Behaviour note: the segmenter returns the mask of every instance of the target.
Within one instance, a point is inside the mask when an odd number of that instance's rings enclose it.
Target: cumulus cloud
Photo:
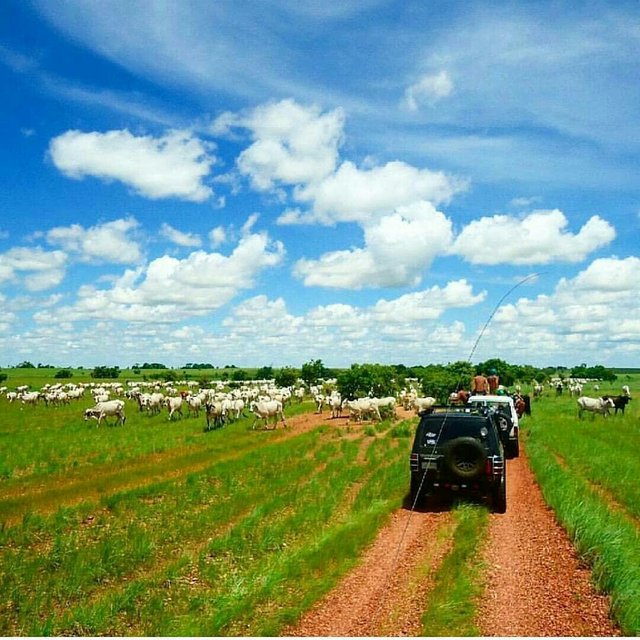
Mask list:
[[[545,264],[555,262],[579,262],[585,259],[588,254],[609,244],[615,237],[616,231],[609,223],[598,216],[592,216],[584,225],[577,234],[567,233],[568,220],[562,212],[556,209],[535,211],[522,218],[500,215],[482,218],[467,225],[457,237],[451,249],[451,253],[462,257],[470,263],[491,265],[504,264],[522,265]]]
[[[64,279],[67,261],[67,254],[62,251],[47,251],[40,247],[15,247],[0,255],[0,285],[7,283],[23,284],[30,291],[40,291],[57,286]]]
[[[59,246],[70,254],[77,254],[77,259],[83,262],[91,262],[121,264],[127,264],[139,262],[142,256],[138,242],[129,236],[138,229],[139,224],[134,218],[130,217],[96,225],[86,229],[78,223],[67,227],[56,227],[46,232],[46,239],[49,244]]]
[[[424,104],[433,105],[438,101],[448,96],[453,92],[454,86],[453,82],[446,70],[443,70],[436,74],[425,75],[417,82],[406,89],[405,94],[406,104],[411,111],[416,111]]]
[[[600,362],[606,362],[619,351],[621,356],[640,342],[640,318],[630,310],[637,309],[640,296],[640,282],[637,277],[640,267],[640,259],[634,256],[625,258],[614,257],[595,260],[585,269],[572,278],[561,278],[551,295],[539,295],[532,299],[524,297],[499,309],[494,318],[495,326],[490,329],[492,340],[499,340],[505,347],[520,350],[527,345],[536,344],[543,351],[550,350],[559,357],[575,359],[576,348],[581,350],[581,361],[586,361],[589,356]]]
[[[425,169],[419,169],[400,161],[395,161],[369,169],[360,169],[351,162],[345,161],[337,171],[318,183],[301,187],[296,190],[295,197],[297,201],[311,204],[312,213],[306,220],[330,224],[341,222],[365,222],[373,216],[385,215],[397,207],[406,206],[422,201],[427,201],[436,205],[449,202],[453,195],[467,188],[467,181],[451,177],[442,172],[435,172]]]
[[[279,183],[286,185],[317,182],[334,171],[343,134],[344,114],[340,108],[325,114],[316,106],[305,107],[292,100],[284,100],[280,102],[260,106],[240,122],[253,133],[254,142],[240,154],[237,162],[240,173],[250,177],[253,185],[260,190],[269,190]],[[225,123],[229,123],[228,115]]]
[[[162,223],[160,230],[160,235],[173,243],[183,247],[199,247],[203,244],[200,238],[197,234],[181,232],[167,223]]]
[[[450,220],[429,203],[421,202],[405,207],[400,207],[393,213],[364,224],[364,247],[326,253],[316,260],[304,259],[298,261],[294,268],[294,275],[303,280],[305,285],[357,289],[368,287],[414,286],[420,283],[423,274],[436,256],[444,253],[452,241],[452,226]]]
[[[172,131],[161,137],[135,136],[127,130],[115,130],[104,133],[70,130],[51,140],[49,147],[49,154],[55,166],[65,175],[71,178],[80,179],[86,176],[92,176],[106,180],[118,180],[133,188],[138,194],[151,199],[174,198],[203,203],[214,192],[202,182],[208,176],[214,160],[207,145],[187,131]]]
[[[280,242],[271,242],[266,233],[253,233],[242,237],[230,255],[195,251],[182,260],[166,255],[153,260],[146,266],[127,270],[106,290],[87,285],[80,288],[75,306],[35,314],[33,318],[40,322],[50,322],[56,318],[61,321],[74,321],[89,318],[151,323],[174,322],[182,318],[206,313],[221,307],[231,300],[241,291],[253,287],[259,274],[266,269],[277,266],[283,258],[284,248]]]
[[[397,322],[399,318],[408,323],[424,320],[433,320],[439,318],[446,310],[454,308],[466,308],[474,306],[485,300],[487,295],[486,291],[474,295],[472,285],[463,279],[448,283],[444,288],[435,285],[429,289],[404,295],[392,300],[379,300],[371,311],[377,321],[387,324]]]

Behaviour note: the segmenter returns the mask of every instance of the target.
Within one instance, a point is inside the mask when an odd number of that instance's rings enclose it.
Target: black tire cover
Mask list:
[[[481,442],[471,437],[460,437],[450,441],[445,452],[445,464],[451,473],[461,479],[471,479],[481,475],[484,471],[487,455],[484,447]]]

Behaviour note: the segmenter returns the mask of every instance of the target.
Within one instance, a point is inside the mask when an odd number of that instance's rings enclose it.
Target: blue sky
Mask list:
[[[0,366],[27,360],[64,366],[129,365],[140,362],[297,366],[316,358],[335,368],[365,362],[420,364],[499,358],[519,364],[637,366],[640,360],[640,191],[638,176],[640,137],[640,6],[636,3],[496,3],[359,0],[341,2],[278,0],[256,2],[4,1],[0,6],[0,111],[4,143],[0,148]]]

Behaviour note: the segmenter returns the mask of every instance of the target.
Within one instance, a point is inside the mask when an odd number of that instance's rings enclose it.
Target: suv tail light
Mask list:
[[[410,466],[411,470],[416,471],[418,471],[419,467],[419,454],[417,453],[412,453],[410,456]]]
[[[485,474],[489,476],[493,475],[493,458],[489,457],[486,461],[485,468]]]

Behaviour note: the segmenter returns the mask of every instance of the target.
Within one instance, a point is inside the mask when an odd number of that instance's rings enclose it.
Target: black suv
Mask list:
[[[486,411],[473,411],[468,408],[436,407],[429,413],[421,414],[410,457],[412,503],[417,503],[423,496],[444,493],[449,494],[460,493],[487,499],[496,513],[506,513],[506,474],[504,450],[494,417]]]

